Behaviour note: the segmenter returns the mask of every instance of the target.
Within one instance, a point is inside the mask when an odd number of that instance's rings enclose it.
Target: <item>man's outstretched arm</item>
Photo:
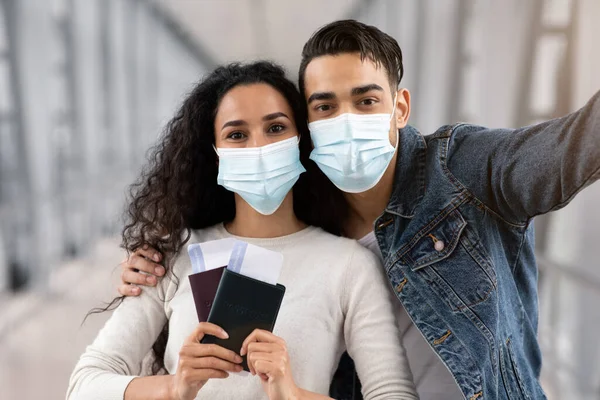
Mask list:
[[[490,209],[509,222],[516,224],[525,224],[535,216],[562,208],[581,190],[600,178],[600,91],[579,110],[566,116],[535,125],[516,129],[493,129],[470,125],[459,125],[455,127],[450,140],[447,163],[449,172]]]

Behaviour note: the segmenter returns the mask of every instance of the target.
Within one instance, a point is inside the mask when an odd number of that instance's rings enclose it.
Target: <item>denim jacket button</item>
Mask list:
[[[434,245],[435,251],[436,249],[439,253],[440,252],[445,248],[445,244],[442,240],[438,240]]]

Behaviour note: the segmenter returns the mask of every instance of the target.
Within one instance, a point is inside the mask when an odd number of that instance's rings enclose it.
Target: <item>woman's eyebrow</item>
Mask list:
[[[288,120],[290,119],[285,113],[281,112],[276,112],[267,115],[263,117],[263,121],[269,121],[280,117],[284,117],[288,119]]]
[[[237,127],[245,125],[247,125],[247,122],[243,120],[233,120],[225,123],[222,127],[222,129],[226,128],[227,127]]]

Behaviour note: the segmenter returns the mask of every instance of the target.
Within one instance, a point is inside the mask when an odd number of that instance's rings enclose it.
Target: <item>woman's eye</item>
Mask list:
[[[229,139],[236,140],[240,140],[244,138],[246,136],[241,132],[232,132],[226,137]]]
[[[285,128],[285,126],[278,124],[274,125],[272,125],[268,130],[269,133],[278,133],[282,132]]]

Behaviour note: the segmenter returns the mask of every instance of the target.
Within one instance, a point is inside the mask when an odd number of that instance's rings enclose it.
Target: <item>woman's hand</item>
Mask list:
[[[233,352],[220,346],[212,344],[200,344],[201,339],[206,335],[212,335],[222,339],[228,339],[227,333],[214,324],[204,322],[199,324],[192,334],[186,339],[179,353],[179,361],[176,373],[171,379],[170,398],[174,400],[192,400],[209,379],[223,379],[228,377],[230,372],[238,372],[242,370],[241,364],[242,358]]]
[[[256,330],[248,336],[244,342],[240,353],[243,357],[247,352],[248,365],[251,373],[260,377],[264,389],[270,400],[287,400],[299,398],[300,390],[296,385],[292,376],[286,344],[284,340],[267,331],[261,330]]]
[[[153,248],[148,246],[144,246],[134,252],[128,257],[121,262],[122,273],[121,276],[121,283],[118,288],[119,293],[124,296],[138,296],[141,292],[141,288],[137,285],[148,286],[156,286],[159,277],[165,275],[165,270],[163,266],[158,263],[162,260],[162,256],[158,251]]]

